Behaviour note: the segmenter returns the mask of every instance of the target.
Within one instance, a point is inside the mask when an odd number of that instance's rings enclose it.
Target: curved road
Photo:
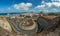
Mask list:
[[[32,30],[28,30],[28,31],[27,30],[23,30],[21,28],[19,28],[19,25],[22,21],[25,21],[21,19],[19,19],[20,22],[19,23],[14,23],[14,22],[12,22],[12,20],[10,20],[7,18],[7,20],[10,24],[14,31],[18,33],[22,33],[22,34],[35,34],[37,32],[38,29],[38,26],[36,25],[36,28]],[[25,20],[27,20],[26,18]],[[28,19],[29,19],[29,18]]]

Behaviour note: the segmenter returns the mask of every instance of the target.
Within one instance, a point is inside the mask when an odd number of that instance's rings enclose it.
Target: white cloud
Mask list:
[[[20,10],[28,11],[29,9],[32,5],[32,3],[18,3],[20,4],[15,4],[14,7],[15,9]]]
[[[53,2],[60,2],[60,0],[50,0]]]
[[[41,4],[41,5],[37,5],[35,8],[35,10],[40,11],[48,11],[46,10],[51,11],[57,11],[58,9],[59,7],[60,9],[60,2],[44,2],[44,0]],[[42,4],[42,3],[43,3],[44,4]]]
[[[46,5],[44,6],[51,7],[52,5],[52,3],[48,2],[50,3],[45,3]]]
[[[56,8],[60,7],[60,3],[58,2],[49,2],[51,3],[47,3],[45,4],[49,7],[58,7]]]
[[[41,9],[45,7],[45,3],[44,5],[39,5],[34,8],[36,9],[38,9],[36,8]]]
[[[44,11],[42,10],[47,11],[47,10],[50,11],[48,10],[49,8],[56,11],[57,9],[55,8],[60,8],[60,2],[46,2],[43,0],[41,3],[41,5],[38,5],[31,9],[29,8],[32,7],[32,3],[22,3],[16,4],[13,6],[15,9],[21,11],[19,10],[26,11]],[[56,9],[53,9],[54,8]]]
[[[49,3],[45,3],[41,5],[37,5],[35,8],[35,9],[39,9],[50,8],[60,8],[60,3],[58,2],[47,2]]]
[[[54,2],[51,4],[57,7],[60,7],[60,3],[58,2]]]
[[[43,4],[46,2],[44,0],[40,3]]]

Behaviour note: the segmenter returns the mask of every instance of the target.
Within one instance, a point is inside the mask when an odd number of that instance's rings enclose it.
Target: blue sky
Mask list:
[[[0,0],[0,13],[3,13],[8,12],[6,13],[13,12],[33,12],[31,11],[35,12],[38,12],[42,11],[47,12],[60,12],[60,0]]]

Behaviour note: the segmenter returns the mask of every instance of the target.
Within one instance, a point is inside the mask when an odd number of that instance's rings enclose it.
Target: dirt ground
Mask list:
[[[56,36],[60,36],[59,33],[60,35],[60,26],[58,29],[57,27],[55,31],[46,33],[46,31],[43,33],[45,34],[37,33],[33,35],[26,35],[29,36],[50,36],[48,35]],[[0,36],[25,36],[22,34],[17,33],[19,34],[17,34],[13,32],[9,32],[5,30],[0,27]]]
[[[60,26],[58,27],[53,31],[48,31],[50,32],[46,31],[42,32],[43,33],[38,33],[31,35],[26,35],[26,36],[56,36],[60,36]],[[25,36],[22,34],[17,33],[13,32],[9,32],[4,29],[0,27],[0,36]]]

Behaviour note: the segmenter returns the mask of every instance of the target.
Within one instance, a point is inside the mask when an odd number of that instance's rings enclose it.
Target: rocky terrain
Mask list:
[[[57,27],[55,31],[46,33],[44,32],[46,34],[37,33],[33,35],[27,35],[30,36],[60,36],[60,26],[58,29]],[[0,36],[25,36],[22,34],[17,33],[19,34],[17,34],[13,32],[9,32],[4,29],[0,28]]]
[[[26,34],[15,33],[14,31],[10,32],[5,29],[4,30],[1,26],[0,29],[0,36],[60,36],[60,26],[54,28],[56,29],[52,31],[50,30],[49,32],[48,30],[41,32],[31,35],[30,34],[26,35]],[[60,22],[60,20],[57,24],[59,24],[60,24],[59,22]],[[5,18],[2,19],[7,20]],[[54,29],[53,27],[52,29]],[[51,18],[51,17],[50,16],[50,18]],[[1,19],[1,18],[0,17],[0,19]],[[53,26],[54,26],[54,25],[53,24]]]

